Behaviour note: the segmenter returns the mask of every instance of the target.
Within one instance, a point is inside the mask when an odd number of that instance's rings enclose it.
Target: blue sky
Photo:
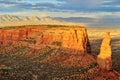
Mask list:
[[[96,18],[97,20],[101,20],[105,18],[105,19],[108,18],[108,19],[111,18],[115,18],[113,19],[118,18],[116,19],[120,18],[120,0],[0,0],[0,14],[3,15],[3,14],[14,15],[31,16],[40,16],[45,17],[43,16],[60,17],[79,17]]]

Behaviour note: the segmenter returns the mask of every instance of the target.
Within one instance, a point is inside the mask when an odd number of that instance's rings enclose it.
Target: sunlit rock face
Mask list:
[[[82,53],[91,53],[91,50],[87,34],[86,28],[65,28],[67,29],[62,30],[64,29],[60,30],[54,30],[56,29],[52,30],[47,30],[44,32],[45,31],[41,32],[42,33],[38,36],[37,37],[37,44],[40,44],[38,45],[43,44],[48,44],[61,43],[61,47],[66,48],[72,49],[74,50],[78,50]]]
[[[84,28],[74,28],[76,29],[71,29],[67,31],[66,30],[63,34],[63,42],[62,46],[68,48],[76,49],[82,51],[84,54],[85,52],[90,53],[91,51],[90,46],[88,38],[86,29]]]
[[[55,42],[61,42],[62,38],[62,35],[53,31],[50,31],[46,32],[40,32],[42,33],[38,36],[37,37],[37,44],[40,44],[38,45],[42,44],[49,45],[54,43]]]
[[[21,32],[19,34],[22,39],[26,39],[28,36],[28,32],[26,28],[22,28],[18,31]]]
[[[20,35],[20,31],[18,29],[14,29],[16,30],[13,30],[12,35],[12,41],[15,42],[19,41],[21,37]]]
[[[106,32],[106,34],[105,38],[104,38],[102,43],[101,46],[100,53],[97,58],[97,63],[98,61],[99,66],[101,69],[110,70],[112,69],[112,58],[111,57],[112,53],[111,49],[111,45],[110,32]]]
[[[0,33],[0,41],[2,45],[7,44],[11,44],[12,42],[12,30],[1,30]]]
[[[4,29],[0,30],[0,39],[1,45],[5,45],[9,43],[10,44],[23,40],[28,39],[35,39],[36,43],[35,42],[36,46],[41,45],[53,45],[62,47],[67,49],[76,50],[80,51],[80,53],[89,53],[91,52],[91,48],[89,42],[88,36],[87,35],[87,31],[85,27],[68,27],[70,28],[65,27],[59,28],[60,27],[54,28],[46,28],[42,29],[41,27],[30,26],[32,27],[13,28],[15,29]],[[74,50],[73,53],[75,53]]]
[[[6,30],[0,30],[0,39],[1,45],[5,45],[3,46],[8,45],[9,45],[13,43],[17,42],[22,39],[26,39],[27,37],[27,31],[24,29],[6,29],[8,30],[4,29]]]
[[[0,32],[0,44],[3,45],[7,45],[18,42],[18,41],[26,39],[29,37],[30,37],[31,34],[33,34],[33,30],[32,32],[31,28],[17,28],[13,29],[1,29]]]

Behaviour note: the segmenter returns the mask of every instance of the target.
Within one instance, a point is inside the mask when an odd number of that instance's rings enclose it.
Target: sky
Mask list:
[[[120,0],[0,0],[0,14],[3,15],[5,14],[10,15],[27,16],[39,16],[43,17],[47,16],[54,17],[60,17],[65,18],[76,17],[89,18],[93,18],[97,21],[94,22],[101,22],[101,24],[105,23],[104,19],[105,20],[108,20],[107,23],[111,24],[111,22],[114,22],[113,27],[115,23],[120,24],[120,21],[117,20],[120,20]]]

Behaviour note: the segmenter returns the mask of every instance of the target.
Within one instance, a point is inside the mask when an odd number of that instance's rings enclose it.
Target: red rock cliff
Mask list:
[[[90,53],[90,51],[91,51],[89,42],[87,34],[86,28],[82,27],[72,28],[71,27],[69,28],[65,27],[61,28],[47,28],[43,29],[39,27],[27,27],[23,28],[11,29],[0,30],[0,40],[1,44],[5,45],[9,43],[17,42],[21,40],[28,39],[31,37],[36,39],[36,43],[37,41],[36,45],[52,45],[57,44],[59,43],[61,47],[71,49],[78,50],[82,52],[80,53]]]
[[[61,47],[73,49],[81,51],[81,53],[86,53],[84,52],[89,53],[91,52],[91,50],[87,34],[86,28],[81,27],[79,28],[69,28],[71,29],[67,28],[58,30],[53,29],[55,30],[49,30],[41,32],[42,33],[38,36],[37,37],[37,43],[38,45],[43,44],[52,44],[54,42],[61,42]]]
[[[111,70],[112,68],[112,58],[111,57],[112,53],[111,49],[111,45],[110,32],[106,32],[106,34],[105,38],[104,38],[100,49],[100,53],[97,58],[97,62],[98,62],[100,68],[106,70]]]
[[[63,42],[62,46],[67,48],[76,49],[82,51],[84,53],[85,52],[90,53],[91,51],[89,42],[87,34],[86,28],[74,28],[72,29],[71,29],[67,31],[66,30],[63,34]]]

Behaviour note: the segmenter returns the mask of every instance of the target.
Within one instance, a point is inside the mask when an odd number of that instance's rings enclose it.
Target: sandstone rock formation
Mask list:
[[[0,32],[0,39],[1,45],[7,45],[9,43],[11,44],[17,42],[21,40],[34,39],[36,40],[36,46],[41,45],[53,45],[58,46],[69,49],[78,50],[81,52],[79,53],[90,53],[91,51],[89,42],[87,34],[87,31],[85,27],[74,27],[66,28],[68,27],[60,28],[47,28],[43,29],[40,27],[31,27],[33,26],[29,27],[31,26],[27,27],[18,28],[10,29],[1,29]]]
[[[52,31],[48,32],[40,32],[42,33],[38,36],[37,37],[37,44],[40,44],[38,45],[43,44],[48,45],[53,43],[57,41],[60,41],[61,42],[62,37],[63,36],[58,33],[56,33]]]
[[[90,47],[89,40],[88,39],[87,32],[85,28],[74,28],[76,29],[71,29],[67,31],[66,30],[63,34],[63,41],[61,42],[63,42],[62,46],[68,48],[80,50],[81,52],[86,53],[84,52],[90,53],[91,52]]]
[[[82,53],[91,53],[91,50],[87,34],[86,28],[81,27],[79,28],[69,28],[71,29],[66,28],[65,30],[58,30],[60,31],[53,29],[55,30],[48,30],[44,32],[40,32],[42,33],[38,36],[37,37],[37,43],[38,45],[43,44],[51,44],[57,42],[57,43],[61,43],[61,47],[67,48],[71,49],[78,50]]]
[[[0,33],[0,40],[1,44],[4,44],[2,45],[6,44],[10,44],[12,41],[12,31],[10,30],[1,30]]]
[[[82,27],[77,27],[79,28],[74,27],[50,28],[46,28],[42,29],[38,27],[29,27],[10,29],[0,29],[0,52],[1,64],[9,65],[9,67],[5,68],[5,66],[0,67],[0,79],[3,80],[11,78],[9,79],[18,79],[18,78],[22,80],[23,78],[27,80],[28,79],[33,79],[33,76],[31,76],[32,73],[36,73],[35,76],[37,75],[37,77],[42,79],[49,80],[69,80],[73,79],[78,80],[102,80],[106,79],[113,80],[117,80],[118,75],[112,71],[104,71],[107,70],[111,70],[111,54],[110,39],[110,35],[108,31],[106,35],[106,36],[101,46],[101,50],[99,55],[97,59],[97,61],[101,69],[106,69],[104,70],[100,70],[96,63],[96,59],[90,54],[85,54],[83,53],[88,53],[91,51],[89,41],[87,34],[86,28]],[[15,44],[7,46],[1,46],[9,43],[12,44],[12,43],[16,43]],[[27,71],[28,72],[30,71],[30,76],[27,72],[24,76],[19,76],[21,75]],[[50,75],[46,78],[44,78],[45,75]],[[17,70],[16,68],[16,63],[18,68]],[[35,39],[37,41],[34,43]],[[40,48],[35,48],[37,47],[42,47]],[[25,69],[21,71],[20,69]],[[53,70],[51,72],[50,68],[51,69]],[[40,73],[37,72],[40,71]],[[35,66],[37,65],[38,67]]]
[[[101,46],[100,53],[97,58],[97,63],[98,63],[100,68],[106,70],[111,70],[112,68],[112,58],[111,57],[112,53],[111,49],[111,45],[110,32],[106,32],[106,34],[105,38],[104,38]]]
[[[4,29],[6,30],[0,30],[0,39],[1,45],[7,45],[17,42],[22,39],[26,39],[27,38],[27,34],[25,33],[27,33],[26,30],[18,29],[6,29],[8,30]]]

